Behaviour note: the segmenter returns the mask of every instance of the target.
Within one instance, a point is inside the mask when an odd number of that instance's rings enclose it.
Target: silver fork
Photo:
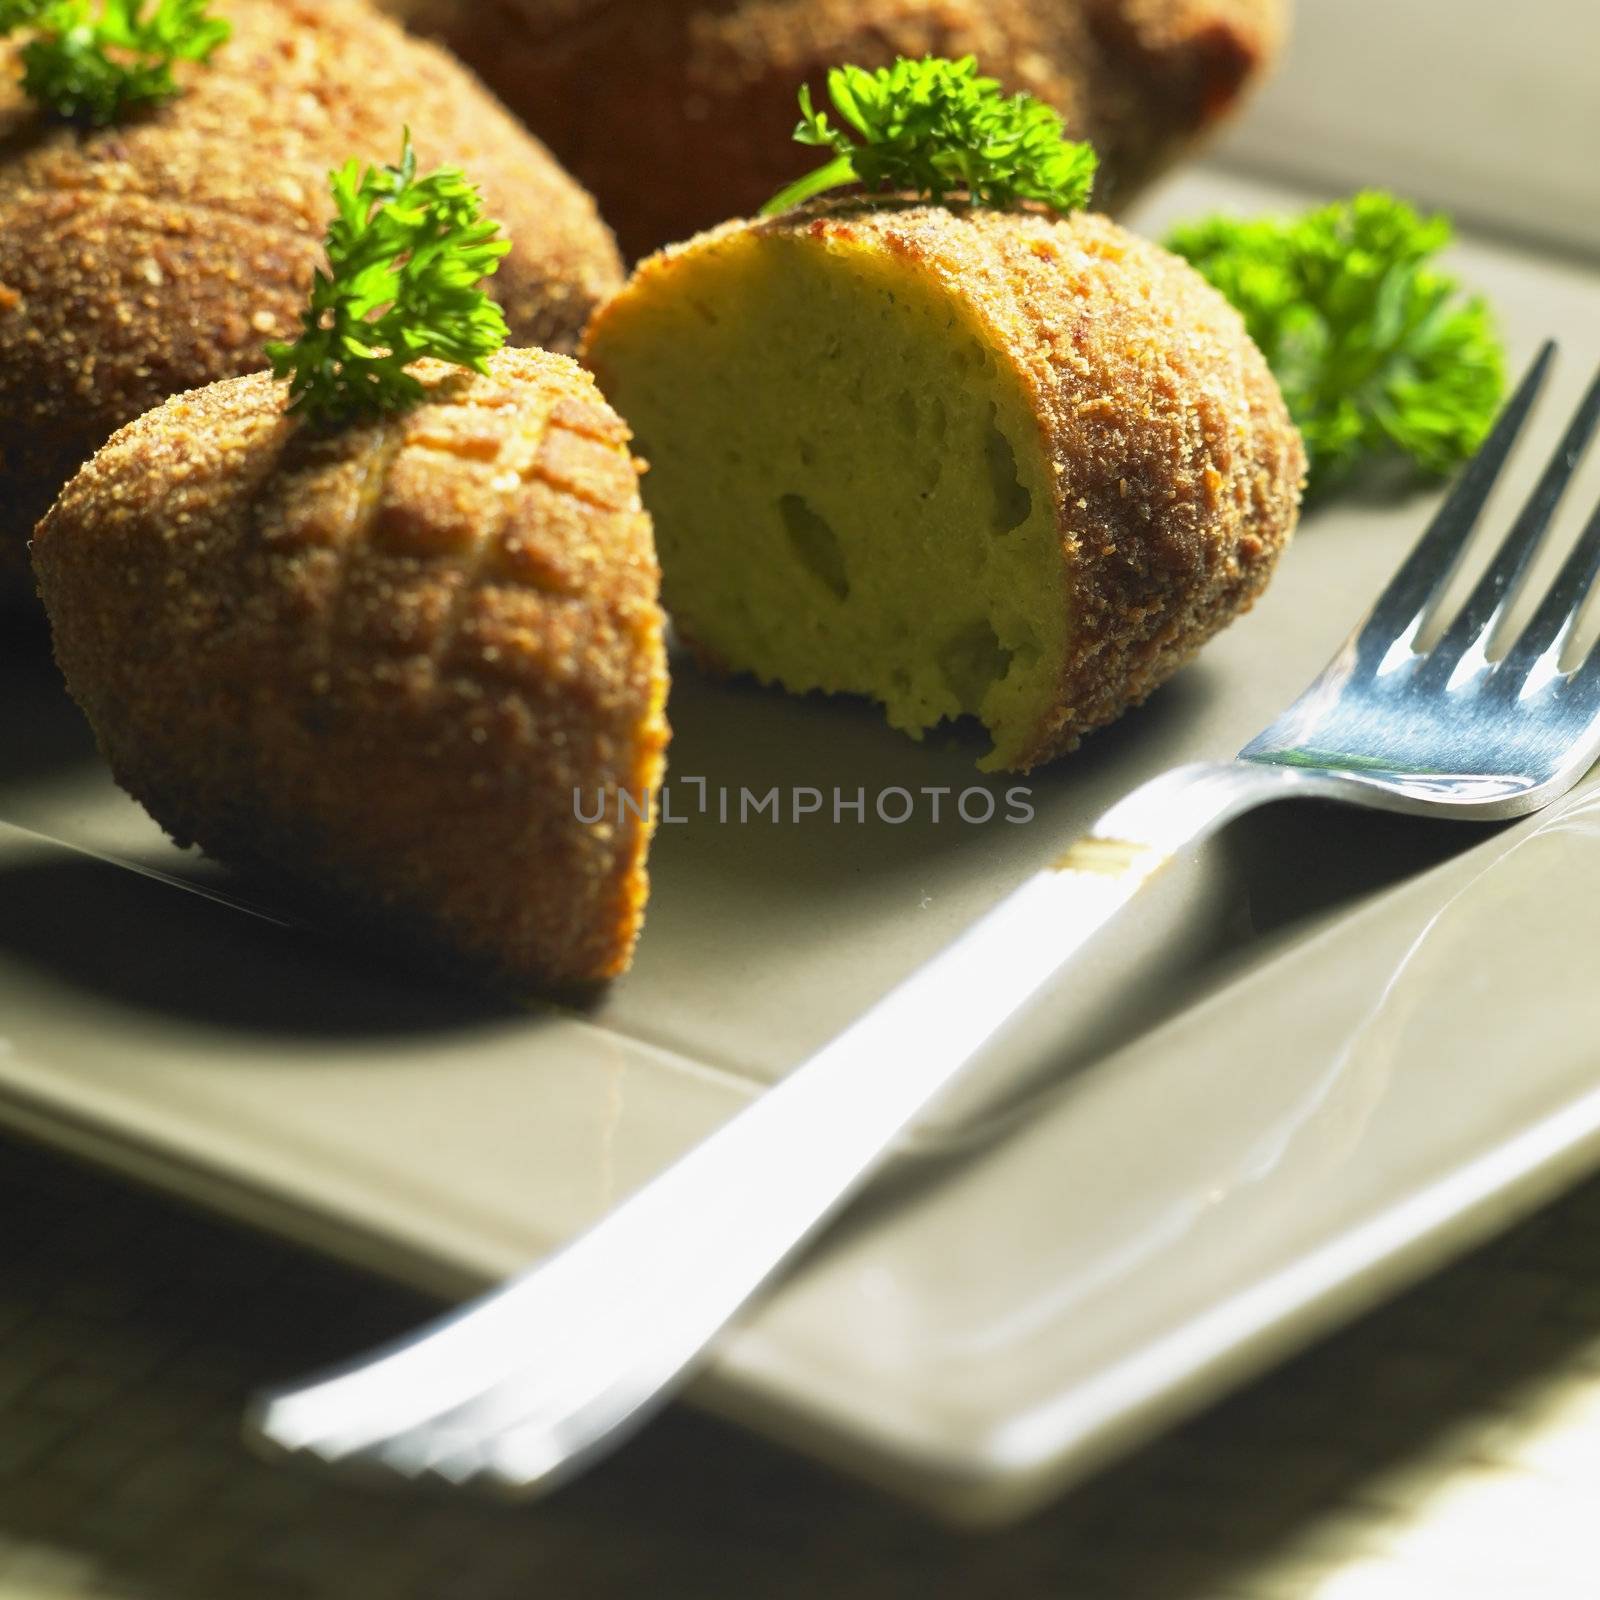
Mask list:
[[[1417,649],[1553,359],[1547,345],[1421,540],[1361,625],[1309,689],[1233,761],[1182,766],[1135,790],[1082,838],[804,1064],[581,1237],[503,1288],[370,1359],[256,1402],[248,1426],[259,1442],[292,1454],[528,1494],[553,1486],[641,1422],[766,1279],[859,1187],[897,1135],[1019,1009],[1174,854],[1250,808],[1288,796],[1334,799],[1387,810],[1484,821],[1534,812],[1570,788],[1600,755],[1600,650],[1568,672],[1560,661],[1600,567],[1599,508],[1528,625],[1500,659],[1488,655],[1600,415],[1600,378],[1588,391],[1540,481],[1463,607],[1431,649]]]

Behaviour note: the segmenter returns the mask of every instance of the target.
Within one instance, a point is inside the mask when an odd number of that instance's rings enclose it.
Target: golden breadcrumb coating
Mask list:
[[[102,132],[73,129],[36,108],[19,90],[18,41],[0,39],[0,595],[27,582],[25,542],[63,483],[119,427],[171,395],[265,366],[264,342],[295,335],[332,209],[327,172],[348,160],[393,162],[409,123],[423,170],[454,163],[469,172],[514,243],[488,288],[504,305],[514,342],[571,350],[593,305],[620,282],[620,258],[588,195],[452,59],[406,35],[361,0],[223,0],[216,8],[235,29],[209,65],[181,68],[182,97]]]
[[[824,200],[768,221],[730,223],[642,262],[626,288],[598,311],[585,342],[585,357],[628,421],[650,438],[655,418],[630,414],[630,342],[648,302],[707,292],[695,283],[695,267],[745,231],[804,240],[844,258],[886,257],[907,282],[932,281],[982,330],[987,349],[1020,383],[1036,423],[1059,536],[1061,606],[1070,619],[1053,707],[1038,725],[1013,737],[1009,768],[1022,771],[1077,747],[1082,735],[1142,701],[1261,593],[1297,521],[1306,456],[1273,377],[1235,310],[1185,262],[1096,213],[1065,217],[953,207]],[[817,368],[847,406],[849,367],[827,360],[827,329],[820,329]],[[682,350],[681,404],[692,411],[698,357],[690,342]],[[693,637],[692,607],[677,595],[670,561],[666,586],[679,633]],[[664,547],[694,538],[693,528],[670,528],[654,506]],[[890,419],[863,415],[860,428],[893,439]],[[750,663],[714,659],[711,666],[751,671]]]
[[[848,62],[868,67],[886,66],[898,55],[972,56],[1010,91],[1028,91],[1061,111],[1073,136],[1093,140],[1103,159],[1096,206],[1115,212],[1229,110],[1278,53],[1288,0],[381,0],[414,28],[441,37],[484,77],[594,193],[630,257],[733,217],[753,214],[776,191],[821,158],[792,142],[798,88],[806,81],[822,106],[827,69]]]
[[[39,529],[35,558],[59,662],[119,781],[175,837],[223,860],[276,871],[389,937],[519,988],[577,985],[617,975],[629,962],[646,897],[647,800],[659,785],[668,735],[660,578],[624,427],[572,360],[540,351],[503,351],[484,378],[436,363],[418,364],[430,398],[408,414],[322,432],[285,418],[285,389],[260,373],[176,397],[122,430],[68,486]]]

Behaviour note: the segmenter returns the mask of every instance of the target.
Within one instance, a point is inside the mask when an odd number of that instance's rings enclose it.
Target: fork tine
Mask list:
[[[1466,467],[1422,537],[1378,599],[1360,631],[1359,646],[1363,658],[1385,654],[1396,641],[1417,631],[1429,605],[1452,578],[1474,527],[1535,402],[1553,358],[1556,342],[1547,340],[1499,417],[1486,441]]]
[[[1600,573],[1600,505],[1597,506],[1546,595],[1502,663],[1502,670],[1520,679],[1547,655],[1557,662],[1566,647],[1573,626]]]
[[[1573,551],[1517,646],[1501,665],[1517,695],[1536,693],[1550,683],[1564,681],[1570,709],[1600,710],[1600,650],[1590,650],[1568,676],[1562,672],[1562,655],[1600,572],[1600,506],[1596,506]]]
[[[1440,674],[1452,667],[1475,646],[1481,657],[1496,628],[1516,598],[1522,580],[1546,534],[1556,510],[1600,422],[1600,374],[1596,375],[1516,521],[1462,608],[1429,658],[1429,670]]]

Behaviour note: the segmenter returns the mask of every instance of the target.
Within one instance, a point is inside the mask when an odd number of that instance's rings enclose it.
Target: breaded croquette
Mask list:
[[[16,39],[0,41],[0,599],[27,586],[25,541],[65,481],[115,430],[172,394],[266,366],[265,341],[294,336],[333,208],[326,173],[348,161],[391,161],[407,123],[424,166],[460,165],[477,182],[514,244],[489,288],[504,306],[515,342],[571,350],[594,304],[621,281],[621,260],[588,195],[452,59],[407,35],[361,0],[223,0],[214,8],[234,29],[208,65],[181,69],[182,96],[119,126],[90,132],[60,122],[22,96]]]
[[[674,625],[710,663],[794,690],[856,693],[880,700],[894,725],[915,735],[963,714],[980,718],[994,741],[985,768],[1023,771],[1060,754],[1143,699],[1260,593],[1296,521],[1305,456],[1274,379],[1234,310],[1187,264],[1105,218],[831,200],[756,223],[731,223],[647,260],[592,323],[584,355],[651,464],[645,482]]]
[[[538,351],[502,351],[483,377],[430,361],[413,369],[429,388],[426,402],[406,414],[319,430],[285,416],[285,389],[261,373],[177,397],[123,429],[71,482],[39,530],[34,557],[61,667],[119,780],[179,842],[295,880],[337,911],[437,958],[519,989],[582,984],[614,976],[628,964],[644,907],[651,801],[664,765],[666,674],[657,567],[624,427],[572,360]]]
[[[1095,205],[1116,212],[1229,110],[1278,53],[1287,0],[609,0],[382,0],[388,10],[453,47],[591,189],[629,256],[639,255],[732,217],[749,215],[814,162],[791,142],[798,87],[806,82],[821,106],[827,69],[848,62],[872,69],[900,56],[974,56],[1008,91],[1026,91],[1061,111],[1071,137],[1093,141],[1103,161]]]

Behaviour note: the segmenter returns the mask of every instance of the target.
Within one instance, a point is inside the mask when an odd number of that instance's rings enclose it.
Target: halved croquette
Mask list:
[[[832,201],[762,222],[730,224],[646,261],[591,325],[585,356],[651,465],[644,486],[664,571],[664,599],[678,629],[711,663],[798,691],[850,692],[880,700],[895,726],[915,736],[964,713],[981,719],[994,740],[985,768],[1026,771],[1147,696],[1262,590],[1295,523],[1305,456],[1273,378],[1234,310],[1185,263],[1103,218]]]

